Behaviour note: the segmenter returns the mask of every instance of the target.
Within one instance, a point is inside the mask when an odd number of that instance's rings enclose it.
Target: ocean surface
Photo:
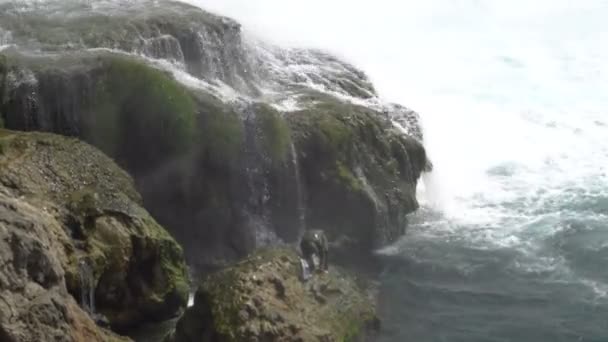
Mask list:
[[[238,19],[247,31],[282,44],[325,48],[354,63],[368,73],[384,98],[407,105],[421,113],[427,148],[436,170],[420,184],[421,211],[413,215],[408,233],[401,241],[378,251],[386,265],[382,273],[379,309],[384,323],[381,341],[608,341],[608,43],[608,1],[520,1],[433,0],[427,1],[309,1],[297,3],[282,1],[199,0],[191,1]]]

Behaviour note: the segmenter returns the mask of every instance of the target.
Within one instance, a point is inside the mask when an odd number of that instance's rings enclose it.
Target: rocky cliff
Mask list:
[[[131,178],[98,150],[77,140],[45,133],[22,133],[0,130],[0,299],[0,336],[3,341],[35,341],[51,339],[61,341],[106,341],[110,336],[97,328],[92,320],[105,321],[114,329],[120,330],[147,321],[162,320],[173,316],[186,304],[188,285],[182,250],[169,234],[142,208],[141,198],[135,189]]]
[[[364,73],[324,52],[298,49],[282,49],[244,36],[237,22],[182,3],[170,1],[109,1],[99,2],[50,0],[36,3],[0,3],[0,35],[4,44],[0,53],[0,119],[8,129],[40,130],[78,137],[100,148],[133,175],[147,209],[183,245],[188,261],[201,272],[216,269],[243,257],[260,245],[295,242],[305,228],[323,228],[328,232],[335,254],[344,256],[343,260],[361,255],[404,234],[407,214],[418,208],[414,190],[421,171],[429,167],[415,111],[381,101]]]

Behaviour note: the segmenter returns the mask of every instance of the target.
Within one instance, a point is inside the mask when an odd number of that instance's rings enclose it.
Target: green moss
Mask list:
[[[327,146],[328,150],[335,154],[338,154],[348,149],[352,138],[352,130],[347,127],[343,122],[336,118],[331,116],[323,116],[318,122],[318,127],[320,131],[322,140],[321,143]]]
[[[182,256],[183,252],[180,246],[170,237],[164,244],[160,254],[160,269],[164,272],[168,285],[167,290],[174,293],[174,295],[178,297],[180,302],[186,303],[188,298],[190,288],[187,271]],[[168,293],[163,293],[162,299],[166,298]]]
[[[168,75],[141,62],[121,57],[109,57],[103,61],[102,77],[97,81],[96,94],[92,108],[96,121],[89,133],[94,143],[112,156],[120,155],[122,149],[134,144],[138,146],[146,144],[154,150],[152,154],[173,155],[182,153],[194,145],[196,134],[196,104],[188,90]],[[156,159],[151,154],[148,159]]]
[[[268,152],[274,164],[285,162],[289,154],[290,148],[292,142],[290,129],[280,113],[275,110],[267,104],[259,104],[255,106],[256,117],[258,126],[261,132],[260,137],[262,144],[264,150]]]
[[[206,112],[201,118],[201,145],[205,150],[208,158],[218,163],[229,164],[237,161],[244,142],[244,131],[242,123],[237,114],[213,102],[205,102],[204,107]]]
[[[238,312],[243,305],[237,296],[234,296],[235,290],[238,283],[235,272],[228,271],[224,274],[220,281],[215,282],[205,289],[212,300],[212,310],[214,327],[219,334],[227,338],[228,341],[237,341],[237,328],[239,325]]]
[[[362,185],[360,180],[341,162],[337,160],[336,165],[336,170],[337,174],[336,175],[339,182],[344,185],[351,191],[357,192],[362,191]]]

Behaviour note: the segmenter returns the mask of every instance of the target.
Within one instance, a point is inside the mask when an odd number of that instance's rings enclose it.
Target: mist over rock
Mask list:
[[[418,177],[428,164],[416,113],[404,107],[381,101],[364,72],[322,51],[279,48],[243,34],[238,23],[185,4],[169,1],[113,1],[92,3],[81,1],[47,1],[33,4],[1,3],[0,25],[7,44],[0,53],[0,116],[6,127],[21,130],[40,130],[78,137],[100,148],[133,175],[145,207],[183,245],[188,262],[201,272],[220,268],[247,255],[258,247],[278,243],[295,243],[306,228],[324,228],[341,260],[365,256],[375,248],[395,240],[406,231],[406,215],[418,207],[415,192]]]

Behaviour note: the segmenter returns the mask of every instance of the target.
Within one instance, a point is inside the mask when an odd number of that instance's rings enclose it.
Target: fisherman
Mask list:
[[[300,245],[304,260],[307,262],[312,271],[318,271],[326,273],[328,272],[328,241],[325,233],[321,230],[307,230],[304,234],[301,240]],[[318,258],[318,266],[315,262],[315,257]]]

